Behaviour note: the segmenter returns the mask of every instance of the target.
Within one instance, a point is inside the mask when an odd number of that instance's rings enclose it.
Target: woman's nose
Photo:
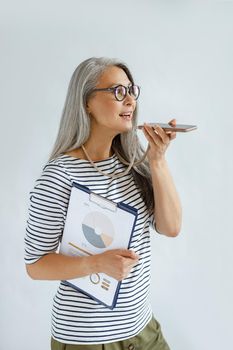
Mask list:
[[[130,92],[127,92],[127,94],[123,102],[127,105],[135,105],[136,103],[135,99],[128,93]]]

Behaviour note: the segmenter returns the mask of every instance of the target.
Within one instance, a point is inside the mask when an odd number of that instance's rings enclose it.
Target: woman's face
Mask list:
[[[117,134],[129,131],[132,129],[132,125],[133,113],[136,107],[136,101],[128,93],[123,101],[117,101],[115,97],[113,92],[105,91],[96,91],[89,99],[87,106],[87,110],[90,114],[91,120],[91,126],[92,130],[96,129],[102,132],[108,132],[113,136],[117,135]],[[127,86],[132,84],[131,83],[123,69],[115,66],[109,66],[104,72],[101,76],[96,87],[97,89],[102,88],[110,88],[119,85]],[[121,115],[125,113],[131,114],[127,117]]]

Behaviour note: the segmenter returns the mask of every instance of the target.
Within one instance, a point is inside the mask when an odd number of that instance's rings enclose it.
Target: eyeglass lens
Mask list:
[[[115,91],[115,95],[116,99],[120,101],[124,99],[126,97],[127,93],[127,88],[125,86],[119,85],[121,86],[116,87]],[[139,95],[139,87],[136,85],[131,85],[129,88],[129,94],[135,99],[137,99]]]

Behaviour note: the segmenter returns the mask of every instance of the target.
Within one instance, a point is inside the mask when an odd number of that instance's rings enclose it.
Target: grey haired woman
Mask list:
[[[150,227],[167,236],[174,237],[180,232],[181,222],[181,204],[165,158],[166,149],[177,134],[167,133],[158,126],[144,125],[142,130],[148,142],[148,149],[144,151],[137,136],[137,102],[140,92],[139,86],[135,84],[131,72],[125,64],[115,59],[93,57],[82,62],[75,70],[70,82],[56,142],[50,158],[30,194],[30,206],[25,239],[25,261],[28,274],[32,279],[61,281],[54,299],[52,314],[52,326],[51,349],[91,349],[96,350],[131,349],[156,350],[169,348],[162,334],[160,325],[154,318],[148,296],[150,283]],[[86,186],[92,191],[112,201],[125,203],[136,208],[138,212],[137,220],[132,237],[133,249],[111,249],[93,256],[68,256],[60,254],[57,249],[62,236],[72,185],[75,182]],[[111,310],[85,294],[68,285],[63,281],[102,272],[122,282],[115,308]],[[175,125],[176,121],[171,119],[170,124]]]

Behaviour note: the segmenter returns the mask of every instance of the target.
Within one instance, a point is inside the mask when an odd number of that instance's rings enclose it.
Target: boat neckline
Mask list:
[[[66,154],[62,154],[61,157],[64,158],[71,158],[71,159],[80,161],[90,163],[91,165],[91,162],[89,160],[76,157]],[[115,158],[117,158],[116,154],[115,152],[112,156],[101,160],[93,161],[93,163],[98,163],[105,162],[111,160]]]

